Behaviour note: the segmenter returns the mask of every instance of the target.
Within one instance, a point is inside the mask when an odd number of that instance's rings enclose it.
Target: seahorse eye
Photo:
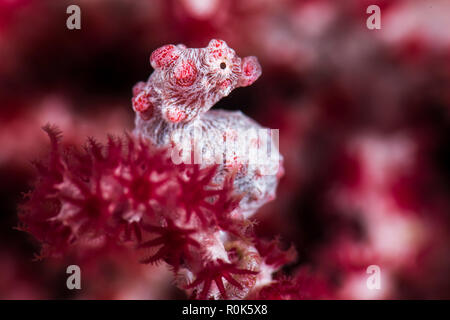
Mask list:
[[[227,63],[224,62],[220,63],[220,67],[221,69],[225,69],[226,68],[226,64]]]

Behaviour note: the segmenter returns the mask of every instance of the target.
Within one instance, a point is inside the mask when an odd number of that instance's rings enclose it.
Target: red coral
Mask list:
[[[212,166],[201,170],[199,165],[193,165],[187,167],[185,178],[179,176],[177,179],[180,189],[177,198],[177,206],[185,209],[185,219],[188,223],[194,213],[203,225],[207,225],[208,221],[205,211],[209,210],[213,212],[216,209],[213,204],[211,198],[220,194],[222,190],[211,189],[212,182],[218,166]]]
[[[160,246],[155,253],[142,261],[148,263],[164,260],[177,272],[186,259],[197,259],[203,255],[192,257],[191,253],[194,248],[202,252],[215,244],[201,243],[193,235],[201,233],[200,239],[214,239],[217,228],[234,231],[238,236],[243,225],[229,215],[237,207],[241,197],[234,194],[233,177],[226,177],[221,188],[213,181],[218,166],[202,168],[198,165],[173,165],[165,150],[155,149],[145,141],[128,135],[125,140],[109,136],[106,147],[90,138],[85,148],[80,151],[74,148],[63,150],[60,144],[60,133],[53,128],[46,127],[52,146],[48,162],[37,162],[39,178],[33,191],[29,193],[20,213],[21,229],[31,233],[43,243],[41,256],[61,254],[79,243],[101,238],[105,245],[122,240],[136,240],[141,248],[151,248]],[[206,282],[201,297],[208,293],[211,281],[215,281],[223,297],[228,297],[221,278],[225,278],[232,286],[241,289],[242,285],[230,275],[235,274],[256,274],[252,271],[240,269],[219,259],[214,263],[208,263],[204,271],[199,273],[198,278],[191,286],[197,286],[203,278]],[[143,230],[150,234],[159,234],[156,238],[141,242]],[[199,224],[191,219],[193,214],[197,217]],[[168,217],[172,210],[176,212],[173,217]],[[175,198],[167,197],[175,193]]]
[[[51,149],[48,160],[35,163],[39,175],[33,191],[28,194],[23,205],[20,206],[20,229],[32,234],[43,243],[41,256],[62,254],[70,246],[82,240],[101,238],[114,242],[119,240],[122,233],[128,241],[133,233],[137,241],[141,241],[140,221],[143,215],[136,215],[138,205],[144,205],[143,211],[148,215],[152,213],[149,201],[153,199],[160,199],[154,191],[164,182],[164,178],[157,181],[150,180],[151,173],[171,172],[164,150],[151,153],[151,145],[127,135],[128,148],[125,152],[123,140],[108,137],[108,144],[104,146],[90,139],[82,152],[74,148],[62,150],[60,143],[60,133],[54,128],[47,125],[44,129],[50,137]],[[129,173],[126,178],[124,172]]]
[[[151,153],[148,147],[141,141],[137,148],[132,138],[128,137],[128,153],[126,159],[124,159],[124,165],[119,172],[115,174],[115,177],[120,183],[123,188],[124,196],[130,203],[133,210],[138,210],[141,206],[148,215],[153,212],[152,202],[163,202],[163,197],[161,191],[170,178],[170,172],[166,172],[162,177],[155,177],[164,170],[163,167],[170,165],[165,161],[164,156],[161,152]]]
[[[257,298],[265,300],[299,300],[322,299],[329,299],[331,296],[331,292],[330,287],[324,279],[317,275],[313,274],[308,270],[304,268],[301,268],[295,277],[292,278],[283,276],[271,284],[261,289]]]
[[[206,299],[210,293],[212,282],[215,282],[219,291],[224,299],[228,298],[227,292],[224,285],[223,278],[227,280],[229,284],[239,289],[243,288],[241,284],[234,278],[232,276],[233,274],[238,275],[255,275],[259,273],[251,270],[237,268],[235,264],[227,263],[220,259],[216,260],[218,261],[208,263],[197,276],[195,280],[190,284],[185,287],[188,288],[194,288],[203,284],[201,294],[197,297],[200,299]]]
[[[89,139],[85,148],[80,151],[74,148],[62,150],[59,131],[46,126],[52,148],[47,162],[37,162],[39,178],[33,191],[28,194],[20,214],[22,229],[34,235],[42,244],[41,256],[62,255],[70,249],[89,250],[89,246],[83,247],[91,241],[106,247],[124,240],[137,242],[137,247],[156,251],[141,261],[145,263],[153,263],[164,259],[177,273],[181,267],[204,266],[196,272],[197,278],[186,288],[193,288],[204,284],[198,298],[205,299],[209,295],[213,281],[223,298],[254,285],[255,281],[239,280],[233,276],[256,275],[257,264],[248,261],[259,261],[257,250],[252,248],[252,229],[248,227],[250,222],[237,213],[242,195],[235,194],[234,174],[224,178],[221,186],[214,182],[217,172],[217,166],[202,168],[198,165],[173,165],[165,149],[157,149],[142,139],[127,135],[125,139],[109,137],[106,146]],[[229,233],[230,241],[240,241],[254,253],[255,257],[249,260],[247,255],[236,255],[231,264],[220,258],[229,255],[220,238],[218,230]],[[288,261],[288,255],[272,245],[264,246],[259,243],[259,249],[269,263],[281,264]],[[228,286],[224,284],[223,279],[228,282]]]
[[[59,142],[61,135],[60,131],[48,125],[43,128],[49,137],[51,145],[51,150],[47,161],[35,161],[34,164],[40,177],[36,180],[34,192],[30,192],[25,195],[25,202],[19,206],[19,225],[18,229],[33,234],[38,240],[42,242],[42,248],[41,253],[36,257],[43,258],[53,252],[61,253],[66,249],[68,245],[74,241],[70,227],[55,219],[61,208],[61,202],[57,195],[57,184],[61,183],[63,179],[63,172],[64,168],[59,146]]]
[[[292,245],[286,250],[284,251],[280,248],[281,244],[279,238],[277,238],[271,241],[256,239],[256,247],[261,256],[264,258],[266,264],[272,266],[277,269],[282,266],[291,263],[295,261],[297,257],[297,253],[295,249]]]
[[[167,226],[163,227],[148,225],[144,225],[142,226],[144,230],[150,233],[154,233],[159,234],[159,236],[151,240],[142,243],[139,247],[142,248],[148,248],[157,246],[161,246],[157,252],[149,257],[145,258],[140,262],[144,263],[154,263],[164,258],[169,264],[173,266],[175,272],[178,272],[181,263],[184,257],[190,257],[189,247],[194,247],[199,248],[200,244],[190,236],[197,231],[194,229],[185,229],[177,227],[171,219],[167,219]]]
[[[79,191],[79,195],[73,195],[73,190],[69,191],[72,193],[62,191],[60,197],[61,200],[76,207],[75,212],[66,218],[60,217],[65,220],[65,222],[72,226],[73,231],[76,232],[78,237],[85,235],[95,237],[101,234],[101,230],[105,228],[113,213],[114,205],[105,195],[101,185],[101,181],[100,177],[96,177],[95,180],[89,183],[84,182],[78,177],[70,175],[69,177],[70,181]]]

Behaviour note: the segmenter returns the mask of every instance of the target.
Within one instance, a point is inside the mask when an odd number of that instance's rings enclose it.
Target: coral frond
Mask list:
[[[177,272],[184,258],[190,257],[190,247],[200,248],[200,243],[195,240],[190,236],[197,231],[194,229],[185,229],[177,227],[173,221],[167,218],[167,226],[162,227],[151,225],[144,225],[142,226],[145,231],[152,234],[159,234],[156,238],[140,243],[139,248],[148,248],[161,246],[156,253],[140,261],[143,263],[154,263],[163,259],[168,263],[173,266],[175,272]]]
[[[238,289],[243,289],[242,285],[236,279],[231,276],[234,275],[255,275],[259,273],[256,271],[244,269],[239,269],[236,265],[231,263],[227,263],[220,259],[213,262],[209,262],[199,274],[197,274],[196,279],[191,283],[186,286],[187,289],[197,287],[202,285],[202,290],[198,298],[202,300],[207,299],[210,292],[212,283],[214,282],[223,298],[227,300],[228,296],[227,291],[224,286],[223,279],[227,280],[228,283]]]

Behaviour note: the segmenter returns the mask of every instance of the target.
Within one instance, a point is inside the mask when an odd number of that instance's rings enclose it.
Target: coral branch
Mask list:
[[[228,298],[227,292],[224,285],[223,280],[224,278],[230,284],[235,287],[239,289],[243,289],[242,285],[231,275],[256,275],[258,272],[250,270],[242,269],[237,268],[234,264],[226,263],[223,260],[219,259],[214,262],[209,262],[204,268],[197,276],[193,282],[186,286],[186,288],[194,288],[202,284],[202,290],[198,298],[201,299],[206,299],[210,292],[212,283],[215,282],[220,293],[224,299]]]
[[[89,137],[83,149],[62,147],[61,134],[56,128],[49,126],[43,127],[50,139],[51,150],[47,160],[34,163],[39,173],[34,188],[27,196],[20,210],[21,229],[34,235],[42,244],[40,257],[63,255],[71,251],[83,254],[93,249],[106,249],[129,244],[148,253],[140,262],[150,264],[165,261],[175,273],[178,286],[187,290],[188,295],[194,288],[202,291],[196,297],[200,299],[211,297],[242,298],[259,286],[259,267],[270,265],[273,271],[294,258],[293,250],[281,251],[275,242],[267,244],[259,241],[253,233],[252,222],[247,218],[262,205],[273,198],[279,175],[261,175],[262,167],[243,161],[231,144],[226,147],[233,156],[233,166],[229,166],[229,159],[218,163],[173,163],[170,148],[183,146],[172,137],[176,129],[188,130],[180,136],[191,137],[193,125],[199,125],[207,135],[200,138],[204,150],[209,149],[220,154],[224,152],[219,143],[233,141],[248,128],[259,129],[259,125],[239,112],[207,111],[219,100],[236,87],[250,85],[261,75],[261,69],[255,57],[240,58],[221,40],[212,40],[206,48],[191,49],[181,45],[166,45],[155,51],[149,59],[155,70],[147,82],[140,82],[133,89],[132,106],[137,115],[134,133],[121,138],[109,136],[105,145]],[[262,275],[266,284],[271,282],[271,273]],[[272,151],[278,156],[278,150],[272,144]],[[255,138],[252,147],[260,145]]]

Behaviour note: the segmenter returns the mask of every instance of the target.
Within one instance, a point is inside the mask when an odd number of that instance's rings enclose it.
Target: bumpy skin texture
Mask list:
[[[138,83],[134,89],[133,106],[135,111],[144,118],[153,117],[160,117],[168,123],[188,123],[207,111],[223,97],[228,95],[234,88],[251,85],[261,74],[261,68],[255,57],[246,57],[242,59],[236,55],[233,49],[229,48],[224,41],[212,39],[206,48],[187,48],[183,45],[166,45],[156,50],[151,54],[150,63],[155,70],[146,83]]]
[[[190,147],[185,144],[186,136],[195,140],[193,149],[198,149],[204,162],[210,164],[214,161],[220,165],[215,179],[216,183],[222,183],[224,177],[232,171],[237,172],[233,187],[244,196],[240,204],[240,211],[246,218],[256,211],[260,206],[274,198],[278,180],[284,171],[281,166],[282,160],[272,136],[266,141],[259,135],[249,142],[250,148],[270,151],[270,156],[256,164],[250,163],[248,159],[244,159],[249,150],[236,150],[242,143],[237,140],[247,134],[249,129],[257,130],[263,128],[239,111],[229,112],[220,110],[207,112],[212,106],[236,88],[251,85],[261,74],[261,68],[255,56],[240,58],[224,41],[212,39],[206,48],[187,48],[183,45],[166,45],[154,51],[149,59],[154,70],[146,83],[140,82],[133,89],[133,107],[137,114],[135,134],[144,136],[158,146],[179,148],[181,153],[190,153]],[[216,161],[216,156],[222,156],[223,161]],[[196,131],[201,134],[201,138],[195,138]]]

